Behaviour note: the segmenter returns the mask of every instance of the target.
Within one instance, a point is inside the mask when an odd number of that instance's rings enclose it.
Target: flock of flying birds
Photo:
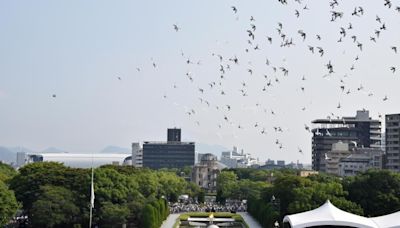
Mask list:
[[[346,85],[345,80],[355,69],[363,54],[363,50],[373,44],[379,42],[380,37],[387,32],[389,25],[378,15],[375,16],[375,21],[374,28],[371,32],[369,38],[361,37],[353,31],[355,26],[351,21],[342,22],[345,17],[350,18],[356,17],[360,18],[364,17],[365,9],[361,6],[355,6],[353,10],[349,12],[341,11],[340,6],[341,2],[338,0],[333,0],[327,3],[330,7],[330,23],[340,24],[337,33],[337,41],[338,45],[344,42],[351,43],[357,50],[352,63],[348,70],[350,74],[345,74],[340,80],[340,85],[338,89],[341,94],[347,95],[363,91],[368,94],[368,98],[375,95],[371,92],[365,92],[364,86],[361,83],[357,88],[353,89]],[[230,96],[224,89],[224,85],[225,81],[230,79],[227,75],[234,67],[246,61],[236,56],[226,56],[216,53],[210,53],[219,66],[216,70],[216,78],[208,83],[208,88],[198,87],[199,103],[209,108],[214,108],[221,112],[223,117],[217,127],[222,128],[227,125],[236,127],[238,129],[251,128],[263,135],[267,135],[267,131],[276,136],[275,143],[279,149],[284,149],[284,144],[277,134],[285,130],[284,126],[273,126],[272,129],[263,126],[262,121],[256,121],[243,125],[236,121],[230,117],[230,112],[235,109],[235,104],[214,105],[212,100],[207,100],[204,95],[211,90],[216,90],[220,96]],[[324,59],[328,48],[324,48],[322,35],[299,29],[296,34],[291,34],[285,31],[285,26],[283,22],[277,22],[275,32],[270,34],[257,34],[257,25],[255,17],[250,16],[249,21],[249,26],[246,30],[247,40],[247,46],[244,51],[245,54],[251,52],[260,51],[263,45],[279,45],[280,48],[288,48],[297,45],[304,47],[304,52],[308,52],[319,57]],[[280,80],[286,80],[291,73],[290,67],[283,64],[281,66],[272,64],[272,62],[267,56],[264,65],[270,68],[272,74],[262,74],[266,82],[259,89],[264,92],[268,92],[270,87],[275,86],[279,86]],[[300,7],[294,11],[293,16],[296,18],[301,18],[302,14],[312,9],[301,0],[293,0]],[[336,73],[335,65],[333,60],[326,60],[324,67],[326,71],[323,77],[328,77]],[[389,0],[384,0],[382,3],[386,9],[400,16],[400,3],[397,7]],[[248,96],[251,90],[248,86],[246,81],[243,81],[238,91],[239,94],[244,97]],[[195,120],[194,116],[198,115],[198,111],[193,108],[186,108],[185,113],[199,126],[200,122]],[[254,105],[264,112],[269,115],[276,115],[277,112],[258,103]],[[194,61],[187,57],[183,52],[181,53],[186,65],[195,64],[200,65],[201,61]],[[400,66],[393,65],[387,67],[386,71],[396,76],[397,70]],[[394,55],[398,55],[398,46],[388,44],[388,51]],[[252,77],[255,71],[251,63],[248,61],[247,74]],[[195,84],[195,79],[191,72],[187,72],[185,76],[191,82]],[[231,6],[232,14],[237,16],[241,11],[235,6]],[[184,30],[177,24],[173,24],[173,28],[175,32],[180,32]],[[311,127],[304,123],[304,130],[311,134]],[[284,6],[290,3],[286,0],[277,0]],[[332,113],[326,118],[331,119],[340,117]],[[382,103],[389,99],[387,95],[381,98]],[[262,36],[262,44],[258,44],[258,36]],[[336,108],[341,110],[342,106],[339,101]],[[303,150],[299,146],[297,149],[299,153],[303,154]],[[301,80],[306,81],[306,77],[302,75]],[[305,87],[301,86],[301,91],[305,92]],[[167,94],[164,94],[163,98],[168,99]],[[179,88],[174,84],[173,89]],[[303,112],[307,107],[302,107]],[[382,118],[381,113],[378,118]],[[318,43],[317,45],[311,43]]]
[[[279,87],[281,80],[288,80],[293,72],[288,64],[273,64],[270,58],[265,57],[264,67],[268,67],[268,73],[257,75],[258,70],[244,57],[239,57],[251,52],[257,52],[269,45],[273,45],[283,48],[289,48],[293,46],[301,46],[305,53],[311,53],[326,62],[323,67],[327,70],[322,77],[329,77],[336,73],[335,60],[326,58],[326,53],[330,51],[329,48],[323,46],[325,37],[312,31],[307,31],[300,29],[295,33],[286,31],[284,22],[276,22],[275,30],[267,34],[258,34],[256,17],[250,16],[248,20],[248,27],[245,32],[247,46],[243,51],[243,55],[224,56],[214,52],[210,53],[216,65],[215,76],[205,85],[196,84],[196,76],[188,70],[183,76],[196,88],[195,92],[199,103],[203,107],[216,110],[221,116],[214,116],[221,119],[215,128],[216,131],[227,126],[235,128],[239,130],[250,129],[255,131],[262,135],[271,135],[278,149],[284,149],[284,141],[278,135],[288,129],[278,125],[268,128],[262,120],[251,119],[246,123],[241,123],[233,118],[231,112],[239,111],[239,105],[234,103],[221,104],[219,101],[228,96],[233,96],[225,89],[228,80],[230,80],[229,73],[234,67],[246,65],[246,73],[239,87],[235,96],[247,97],[255,89],[263,93],[268,93],[272,87]],[[340,85],[338,90],[341,94],[346,95],[363,91],[370,97],[375,95],[371,92],[367,91],[361,83],[357,88],[351,88],[345,83],[346,79],[356,68],[357,64],[363,56],[363,50],[373,44],[379,42],[380,37],[391,28],[380,15],[375,15],[375,23],[369,37],[361,37],[353,31],[355,26],[351,21],[343,19],[362,18],[366,10],[363,6],[356,6],[350,11],[342,11],[340,7],[344,0],[332,0],[328,3],[330,8],[330,23],[338,24],[337,39],[338,44],[345,42],[355,46],[357,51],[348,70],[340,80]],[[313,9],[302,0],[276,0],[284,7],[289,4],[296,4],[296,9],[288,15],[299,19],[304,14]],[[201,114],[201,110],[185,107],[184,111],[196,126],[201,124],[196,116]],[[181,52],[182,61],[188,69],[192,66],[203,66],[202,61],[189,58],[182,50]],[[400,2],[397,6],[390,0],[383,0],[382,5],[391,13],[400,15]],[[275,110],[256,102],[255,108],[269,116],[279,115],[279,110]],[[247,79],[252,77],[262,77],[265,83],[258,88],[250,88]],[[396,76],[400,65],[400,60],[397,65],[387,66],[385,70]],[[238,21],[241,9],[235,6],[230,6],[231,13]],[[387,44],[387,50],[397,57],[399,46]],[[172,30],[178,34],[185,31],[177,24],[173,24]],[[304,124],[304,128],[307,133],[312,133],[309,124]],[[152,68],[157,69],[157,63],[151,58]],[[170,98],[166,91],[162,96],[166,101]],[[179,85],[173,84],[171,90],[179,90]],[[331,119],[340,117],[332,113],[327,118]],[[389,99],[387,95],[379,99],[384,102]],[[342,105],[339,101],[335,108],[341,109]],[[301,76],[302,83],[307,80],[306,76]],[[306,89],[303,84],[300,89],[303,93]],[[299,153],[303,154],[303,149],[297,148]],[[136,67],[137,72],[142,71],[141,67]],[[124,80],[119,75],[116,80]],[[56,99],[56,93],[51,96]],[[307,109],[303,106],[301,112]],[[217,100],[215,96],[221,96]]]

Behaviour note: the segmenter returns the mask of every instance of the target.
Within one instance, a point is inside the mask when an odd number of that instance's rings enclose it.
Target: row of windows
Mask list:
[[[399,120],[400,118],[400,116],[398,115],[394,115],[396,116],[386,116],[386,120]]]
[[[399,149],[399,147],[392,147],[388,146],[385,148],[389,151],[398,151]]]

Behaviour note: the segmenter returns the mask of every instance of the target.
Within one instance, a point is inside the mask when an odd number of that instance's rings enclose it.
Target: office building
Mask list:
[[[17,156],[16,167],[19,168],[26,164],[27,160],[26,162],[27,154],[24,152],[17,152]]]
[[[135,167],[143,167],[143,150],[138,142],[134,142],[133,144],[132,142],[132,165]]]
[[[146,167],[154,169],[167,168],[182,168],[186,166],[193,166],[195,161],[195,142],[181,142],[181,129],[168,129],[168,135],[167,142],[153,142],[145,141],[143,144],[143,167]]]
[[[312,131],[313,135],[312,140],[312,166],[313,170],[325,172],[326,170],[325,158],[327,152],[332,150],[332,144],[342,141],[344,143],[350,143],[349,147],[350,151],[355,146],[368,148],[381,149],[381,123],[379,120],[375,120],[369,117],[369,111],[365,110],[361,111],[357,111],[356,117],[348,117],[319,119],[312,121],[313,127]]]
[[[331,174],[335,175],[339,175],[339,163],[340,159],[348,157],[351,153],[351,151],[349,151],[349,145],[348,143],[344,143],[340,140],[339,142],[332,144],[332,149],[326,153],[326,155],[324,159],[325,167],[325,172]]]
[[[369,169],[382,169],[382,164],[383,152],[379,149],[375,149],[367,148],[363,152],[362,150],[351,154],[344,158],[341,158],[338,164],[338,175],[342,177],[354,176]]]
[[[400,170],[400,114],[390,114],[385,116],[386,124],[385,139],[386,143],[385,152],[386,150],[385,159],[385,168],[394,171],[399,172]]]
[[[362,148],[357,147],[349,150],[349,143],[338,142],[333,144],[331,151],[327,152],[325,160],[326,168],[327,173],[339,176],[353,176],[359,173],[367,170],[372,168],[377,169],[382,169],[382,160],[384,152],[379,148]]]

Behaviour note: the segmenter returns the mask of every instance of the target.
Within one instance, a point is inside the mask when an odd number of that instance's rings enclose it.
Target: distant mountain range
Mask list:
[[[16,152],[13,151],[8,148],[0,146],[0,161],[4,161],[6,163],[16,162]]]

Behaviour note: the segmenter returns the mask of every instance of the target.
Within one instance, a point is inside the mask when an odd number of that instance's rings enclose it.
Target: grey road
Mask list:
[[[175,223],[177,218],[178,218],[180,214],[170,214],[167,218],[163,223],[160,228],[172,228]]]
[[[251,215],[246,212],[238,212],[238,214],[240,214],[243,218],[250,228],[262,228],[262,227]]]

